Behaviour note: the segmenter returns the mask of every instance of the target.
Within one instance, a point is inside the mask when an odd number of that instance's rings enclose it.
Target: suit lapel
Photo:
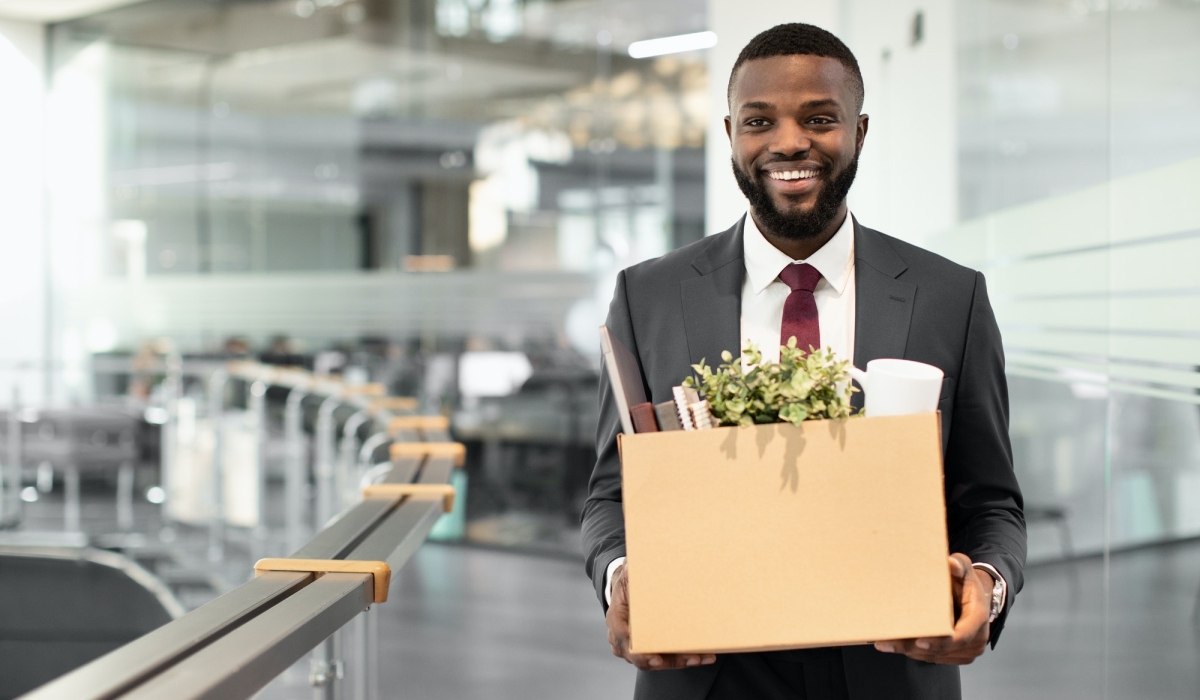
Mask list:
[[[687,279],[680,283],[680,289],[686,338],[690,364],[697,364],[703,359],[711,367],[721,363],[720,354],[727,349],[736,356],[740,353],[740,327],[741,295],[745,271],[742,241],[742,221],[733,227],[718,235],[722,240],[717,241],[691,263],[700,276]]]
[[[916,284],[899,279],[908,266],[880,233],[862,226],[855,220],[855,273],[856,287],[854,364],[863,369],[870,360],[882,358],[904,358],[913,305],[917,291]],[[861,408],[863,395],[859,392],[853,396],[853,403]]]
[[[722,239],[700,254],[691,264],[700,275],[680,282],[680,290],[689,360],[692,365],[703,359],[711,366],[719,365],[721,352],[728,350],[736,355],[740,352],[740,327],[741,295],[745,275],[742,220],[718,236]],[[904,358],[909,328],[917,286],[900,278],[908,266],[880,233],[862,226],[855,220],[855,248],[856,310],[854,362],[863,369],[870,360],[880,358]],[[862,393],[855,394],[856,404],[861,405]]]

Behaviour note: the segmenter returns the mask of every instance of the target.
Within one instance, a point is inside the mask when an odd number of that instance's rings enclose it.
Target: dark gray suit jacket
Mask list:
[[[1008,606],[991,628],[993,646],[1021,585],[1027,543],[1021,495],[1014,473],[1008,431],[1008,402],[1001,337],[988,300],[983,275],[924,250],[855,223],[856,316],[854,361],[860,367],[875,358],[904,358],[935,365],[946,373],[941,398],[946,503],[951,551],[994,566],[1008,582]],[[647,395],[655,403],[670,400],[672,391],[702,358],[715,365],[724,349],[739,354],[742,283],[745,275],[741,221],[727,231],[629,268],[619,275],[607,322],[608,329],[638,357]],[[621,470],[615,439],[621,425],[606,376],[601,379],[597,459],[582,517],[585,564],[603,606],[606,568],[614,558],[625,555]],[[878,652],[869,646],[843,647],[843,659],[853,700],[954,699],[960,698],[958,667],[929,664]],[[721,666],[720,656],[716,665],[676,671],[639,672],[635,698],[702,700]]]

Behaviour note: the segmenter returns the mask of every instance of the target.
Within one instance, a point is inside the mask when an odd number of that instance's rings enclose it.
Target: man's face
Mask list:
[[[856,171],[858,155],[867,131],[867,116],[858,114],[853,88],[845,68],[836,59],[806,55],[789,55],[748,61],[740,67],[733,85],[726,127],[731,142],[733,169],[741,189],[749,200],[757,221],[775,235],[791,239],[813,238],[825,230],[840,212]]]

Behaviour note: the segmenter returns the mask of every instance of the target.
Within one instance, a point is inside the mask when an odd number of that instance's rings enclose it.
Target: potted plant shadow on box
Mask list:
[[[827,349],[804,352],[793,341],[781,348],[779,362],[764,362],[760,351],[749,345],[738,359],[727,351],[715,370],[701,361],[673,392],[672,400],[651,406],[641,395],[635,359],[602,329],[602,347],[625,430],[618,438],[622,465],[632,652],[641,654],[753,651],[872,643],[876,640],[951,635],[954,621],[951,583],[946,573],[947,541],[939,416],[935,411],[942,375],[936,368],[902,360],[874,360],[863,373]],[[904,605],[878,593],[878,571],[887,571],[895,590],[903,591]],[[852,378],[865,387],[868,415],[854,411]],[[897,405],[917,409],[913,412],[890,410]]]

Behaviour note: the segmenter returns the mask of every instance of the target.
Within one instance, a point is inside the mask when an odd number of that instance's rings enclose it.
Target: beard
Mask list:
[[[815,238],[828,228],[835,218],[855,179],[859,155],[857,151],[853,160],[839,173],[835,175],[823,170],[819,177],[823,183],[814,206],[809,212],[784,212],[777,208],[760,176],[756,178],[745,172],[731,159],[733,172],[740,189],[747,198],[758,223],[769,233],[788,240],[803,240]]]

